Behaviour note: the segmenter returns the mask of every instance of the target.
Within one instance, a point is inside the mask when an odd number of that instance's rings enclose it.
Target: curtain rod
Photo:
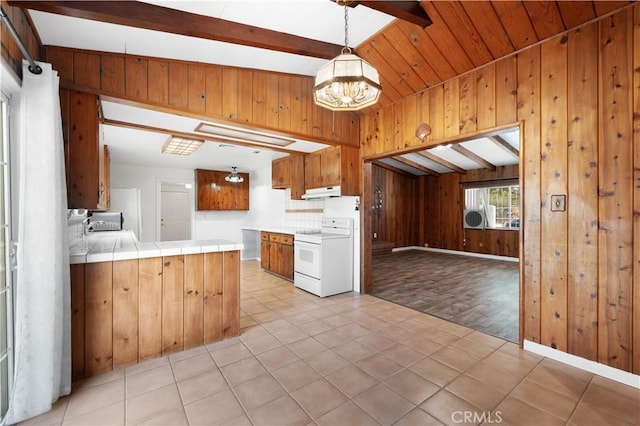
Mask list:
[[[29,64],[28,68],[30,72],[37,75],[42,73],[42,69],[34,60],[28,51],[25,45],[16,30],[12,23],[9,19],[3,8],[0,5],[0,16],[2,20],[5,24],[11,35],[15,41],[23,55]]]

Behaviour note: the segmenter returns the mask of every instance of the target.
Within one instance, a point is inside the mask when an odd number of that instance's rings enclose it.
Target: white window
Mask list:
[[[519,185],[507,185],[503,186],[490,186],[469,188],[465,189],[465,209],[477,209],[483,211],[487,219],[487,227],[499,229],[519,229],[520,225],[520,190]]]

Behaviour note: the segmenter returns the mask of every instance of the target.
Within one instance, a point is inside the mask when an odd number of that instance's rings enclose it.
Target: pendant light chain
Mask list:
[[[346,1],[345,0],[344,11],[345,31],[345,48],[343,49],[343,53],[351,53],[351,50],[348,45],[348,6]]]

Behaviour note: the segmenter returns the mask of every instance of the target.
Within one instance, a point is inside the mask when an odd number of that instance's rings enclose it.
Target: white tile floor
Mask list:
[[[77,382],[71,395],[60,400],[52,410],[22,424],[144,424],[173,425],[192,424],[331,425],[380,424],[416,425],[493,423],[544,425],[617,425],[640,424],[640,391],[520,350],[517,345],[366,295],[347,294],[321,299],[294,288],[292,284],[262,271],[256,261],[243,262],[241,292],[242,332],[240,337],[155,359]]]

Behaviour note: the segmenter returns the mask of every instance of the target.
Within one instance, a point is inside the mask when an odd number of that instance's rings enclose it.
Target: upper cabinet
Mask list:
[[[225,177],[229,175],[229,171],[216,171],[212,170],[196,169],[196,191],[197,195],[196,204],[196,210],[202,211],[213,210],[249,210],[249,174],[245,173],[239,173],[245,180],[240,183],[233,183],[225,181]]]
[[[304,156],[301,154],[292,154],[288,156],[272,161],[272,189],[282,189],[291,188],[291,199],[300,199],[304,193]]]
[[[304,176],[305,188],[308,189],[321,187],[340,186],[342,195],[359,195],[359,153],[357,148],[342,146],[333,146],[305,156]]]
[[[110,201],[109,192],[109,157],[108,148],[103,144],[99,135],[99,109],[97,96],[92,94],[64,89],[60,89],[60,93],[66,169],[68,208],[84,208],[92,210],[108,210]]]

